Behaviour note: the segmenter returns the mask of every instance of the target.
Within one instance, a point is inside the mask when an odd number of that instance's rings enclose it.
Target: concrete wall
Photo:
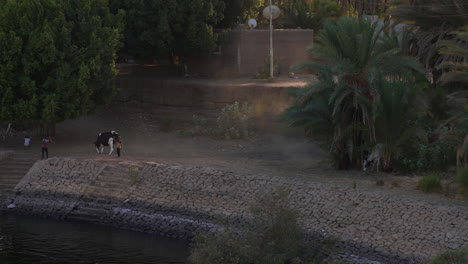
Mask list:
[[[378,192],[326,185],[305,180],[267,175],[243,175],[208,168],[175,166],[152,163],[141,163],[131,165],[140,168],[132,183],[105,185],[120,173],[122,178],[129,177],[129,164],[98,161],[84,161],[69,159],[50,159],[37,163],[15,189],[14,202],[17,206],[15,212],[67,219],[82,207],[97,214],[96,222],[171,236],[186,237],[197,231],[217,230],[213,219],[220,217],[234,221],[249,219],[249,205],[261,193],[283,185],[290,189],[290,205],[300,210],[300,220],[307,232],[325,235],[334,235],[339,238],[345,251],[355,254],[360,254],[383,263],[424,263],[430,257],[447,250],[468,246],[468,206],[458,205],[435,205],[427,202],[392,196]],[[362,263],[354,260],[350,263]]]
[[[235,76],[254,77],[259,71],[265,67],[265,60],[269,59],[270,38],[270,34],[269,30],[236,30],[228,33],[226,44],[221,49],[220,54],[214,55],[210,58],[192,58],[189,62],[189,73],[207,76]],[[300,61],[309,60],[310,54],[305,50],[313,44],[313,30],[291,29],[278,29],[274,31],[273,39],[274,47],[274,57],[279,61],[280,71],[280,75],[287,76],[291,66]]]

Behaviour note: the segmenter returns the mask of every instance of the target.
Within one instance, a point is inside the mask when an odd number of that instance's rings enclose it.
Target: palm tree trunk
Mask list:
[[[346,16],[347,14],[348,16],[349,6],[351,5],[349,1],[351,0],[340,0],[342,9],[342,15]]]

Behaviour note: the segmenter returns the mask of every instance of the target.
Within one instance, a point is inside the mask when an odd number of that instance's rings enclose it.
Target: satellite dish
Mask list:
[[[271,6],[272,14],[272,19],[275,19],[279,17],[281,13],[281,11],[279,7],[275,5],[273,5]],[[267,6],[263,11],[263,16],[268,19],[270,19],[270,6]]]
[[[257,24],[257,21],[254,19],[250,19],[248,22],[249,28],[253,29],[256,28]]]

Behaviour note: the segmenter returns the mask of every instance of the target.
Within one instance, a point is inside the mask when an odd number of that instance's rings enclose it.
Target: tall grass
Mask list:
[[[418,189],[424,192],[430,193],[433,192],[438,192],[442,191],[442,188],[439,176],[437,174],[433,173],[425,176],[421,179],[419,180],[418,185]]]

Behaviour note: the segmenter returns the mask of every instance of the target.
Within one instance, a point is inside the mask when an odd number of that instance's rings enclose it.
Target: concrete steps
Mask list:
[[[98,199],[106,200],[105,197],[114,197],[127,198],[129,190],[136,180],[138,172],[137,171],[131,172],[127,169],[129,168],[119,165],[106,167],[96,179],[88,186],[87,192]]]
[[[2,160],[0,160],[0,200],[3,200],[8,195],[27,173],[38,159],[36,158],[38,157],[29,153],[20,151],[15,151],[12,156]]]

